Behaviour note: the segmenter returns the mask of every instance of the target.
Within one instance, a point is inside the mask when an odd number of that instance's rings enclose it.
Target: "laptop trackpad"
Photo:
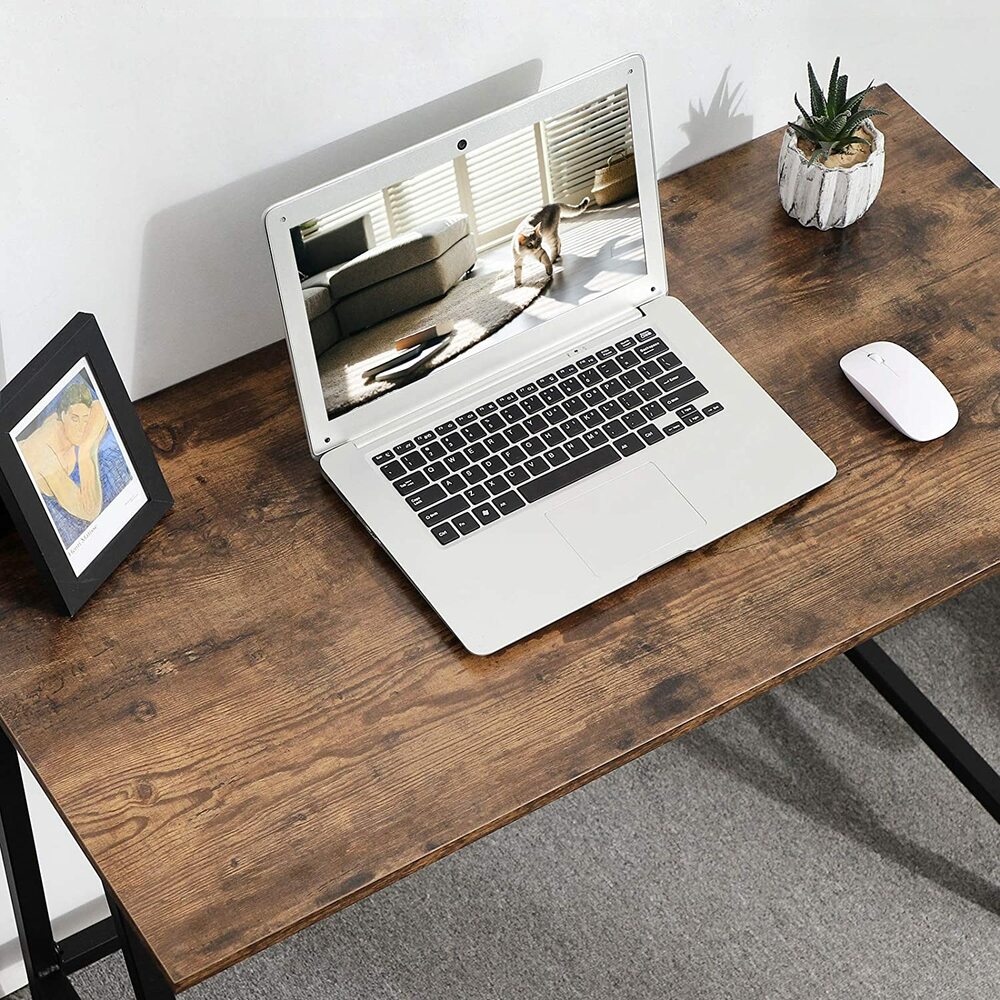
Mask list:
[[[704,525],[705,521],[655,464],[648,463],[573,499],[548,513],[549,520],[598,576],[606,577],[630,578],[671,557],[671,553],[664,553],[662,559],[657,559],[655,552]]]

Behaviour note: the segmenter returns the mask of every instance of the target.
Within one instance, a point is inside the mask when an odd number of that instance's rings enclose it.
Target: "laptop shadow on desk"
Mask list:
[[[385,121],[161,211],[149,220],[144,230],[135,354],[129,383],[134,394],[144,395],[284,338],[284,327],[262,221],[263,212],[272,204],[538,92],[543,62],[534,58]]]

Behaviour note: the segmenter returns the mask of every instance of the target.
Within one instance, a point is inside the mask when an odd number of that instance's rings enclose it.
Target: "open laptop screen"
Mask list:
[[[554,117],[539,121],[415,176],[405,177],[352,203],[293,225],[291,237],[327,412],[331,418],[428,375],[460,355],[516,335],[636,278],[646,271],[627,89],[623,87]]]

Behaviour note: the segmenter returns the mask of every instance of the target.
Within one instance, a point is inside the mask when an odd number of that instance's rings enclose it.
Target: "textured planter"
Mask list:
[[[803,225],[823,230],[846,227],[861,217],[874,202],[882,182],[884,166],[884,135],[867,119],[861,127],[872,140],[872,148],[867,160],[849,167],[829,168],[817,162],[810,164],[807,156],[798,148],[796,135],[790,128],[786,130],[779,155],[778,170],[778,183],[781,202],[785,211]]]

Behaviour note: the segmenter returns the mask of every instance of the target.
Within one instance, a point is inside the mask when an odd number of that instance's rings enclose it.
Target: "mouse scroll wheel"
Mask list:
[[[884,360],[879,354],[875,353],[868,353],[868,358],[879,364],[885,364]]]

